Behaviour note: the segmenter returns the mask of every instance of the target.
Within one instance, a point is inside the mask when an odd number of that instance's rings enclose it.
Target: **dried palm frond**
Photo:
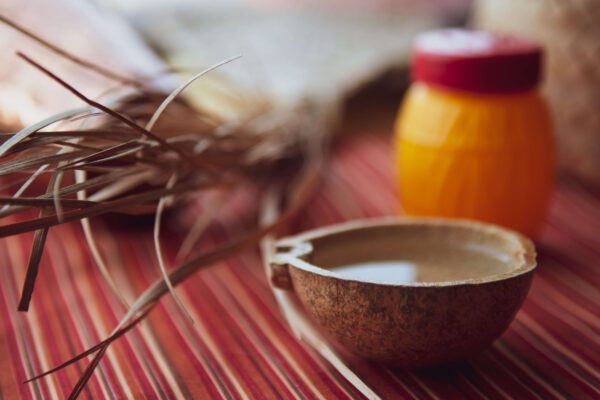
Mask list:
[[[108,213],[156,213],[154,236],[157,255],[163,275],[130,305],[125,316],[107,339],[70,360],[32,379],[39,378],[92,354],[96,355],[72,392],[72,399],[80,393],[110,344],[145,317],[161,297],[170,291],[177,300],[173,288],[199,269],[258,243],[263,236],[277,229],[287,222],[302,208],[316,186],[327,145],[327,134],[335,108],[328,104],[300,104],[291,109],[278,109],[262,99],[235,120],[226,120],[216,114],[193,107],[177,96],[194,78],[171,93],[155,90],[133,78],[135,92],[115,95],[108,101],[101,102],[88,97],[62,78],[20,51],[17,55],[88,105],[64,112],[14,133],[0,135],[0,176],[3,180],[20,182],[5,188],[18,187],[12,194],[0,197],[0,219],[11,221],[0,226],[0,238],[27,232],[36,232],[18,310],[27,311],[31,300],[46,236],[53,226],[81,220],[87,242],[104,277],[112,290],[118,294],[95,243],[88,219]],[[211,188],[225,190],[245,182],[263,188],[275,186],[288,193],[286,210],[273,223],[244,232],[211,250],[188,260],[168,271],[162,259],[159,240],[160,220],[164,206]],[[121,74],[114,74],[52,46],[56,53],[67,57],[82,66],[123,82]],[[36,191],[34,182],[47,176],[51,177],[44,191]],[[27,34],[25,29],[0,18],[5,23]],[[39,216],[24,219],[35,208]],[[281,163],[291,166],[282,175]]]

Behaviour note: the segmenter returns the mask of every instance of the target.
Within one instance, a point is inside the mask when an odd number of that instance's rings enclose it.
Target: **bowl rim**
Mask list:
[[[537,267],[535,246],[532,241],[519,233],[509,229],[492,224],[468,219],[429,217],[381,217],[375,218],[358,219],[317,228],[294,235],[281,238],[274,243],[275,251],[272,262],[281,265],[287,264],[294,268],[322,276],[340,280],[384,286],[403,287],[444,287],[462,285],[476,285],[501,281],[532,272]],[[451,227],[465,228],[496,235],[513,242],[516,251],[508,254],[517,265],[508,271],[483,277],[460,280],[429,282],[393,283],[367,281],[348,277],[325,268],[317,266],[301,258],[313,251],[311,240],[321,237],[330,236],[349,231],[389,226],[409,226],[411,225]]]

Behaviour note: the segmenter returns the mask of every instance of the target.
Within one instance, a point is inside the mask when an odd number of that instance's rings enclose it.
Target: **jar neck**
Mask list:
[[[441,94],[449,95],[467,98],[487,99],[491,100],[496,99],[504,99],[535,95],[538,95],[538,87],[533,87],[529,89],[516,91],[495,92],[475,91],[464,90],[451,87],[429,84],[431,83],[420,81],[415,81],[412,85],[413,87],[422,88],[422,90],[426,90],[435,92]]]

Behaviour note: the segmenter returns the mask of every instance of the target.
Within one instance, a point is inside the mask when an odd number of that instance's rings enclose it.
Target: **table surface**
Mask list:
[[[286,326],[263,275],[259,252],[249,252],[199,272],[176,290],[196,322],[192,325],[182,316],[171,298],[164,298],[146,321],[113,345],[83,393],[81,398],[179,398],[272,399],[276,398],[325,399],[363,398],[352,386],[308,346],[296,340]],[[347,360],[352,369],[384,399],[477,398],[506,399],[600,398],[600,199],[572,180],[563,180],[556,191],[546,227],[538,243],[539,263],[528,299],[507,332],[487,350],[469,360],[451,366],[419,372],[393,370],[355,359]],[[28,385],[22,382],[105,338],[125,313],[100,276],[85,245],[79,225],[70,224],[51,230],[30,312],[16,312],[19,291],[24,278],[30,235],[0,239],[0,399],[66,397],[89,361],[84,361]],[[298,230],[361,217],[394,215],[398,210],[392,177],[390,140],[386,135],[353,135],[337,147],[318,196],[305,211]],[[153,251],[151,228],[122,228],[97,219],[93,223],[111,272],[127,299],[131,300],[160,275]],[[233,226],[231,221],[214,224],[203,246],[209,246],[228,236]],[[172,255],[177,244],[176,234],[163,236],[168,254]]]

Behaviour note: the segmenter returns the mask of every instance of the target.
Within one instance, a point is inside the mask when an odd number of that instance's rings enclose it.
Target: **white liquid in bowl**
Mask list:
[[[388,260],[363,262],[328,268],[333,272],[345,278],[355,280],[374,283],[405,284],[427,282],[434,282],[457,281],[482,278],[510,271],[507,261],[483,252],[464,249],[436,249],[435,252],[429,251],[411,253],[411,260]]]
[[[369,262],[353,264],[334,268],[331,270],[347,278],[355,280],[379,283],[384,283],[388,282],[395,283],[411,283],[416,282],[417,274],[417,265],[411,262],[403,261],[379,261],[377,262]]]

